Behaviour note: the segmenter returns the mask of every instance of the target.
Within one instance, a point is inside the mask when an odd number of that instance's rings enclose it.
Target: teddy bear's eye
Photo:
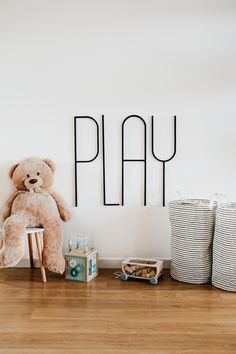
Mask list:
[[[27,178],[31,177],[29,176],[31,175],[27,174]]]
[[[41,175],[39,174],[41,173],[37,172],[37,176]]]

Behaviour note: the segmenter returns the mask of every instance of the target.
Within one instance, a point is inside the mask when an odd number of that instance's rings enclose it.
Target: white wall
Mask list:
[[[101,114],[105,114],[106,124],[107,170],[107,197],[110,202],[121,202],[121,124],[124,117],[130,114],[140,114],[146,119],[148,130],[148,160],[147,207],[142,207],[142,166],[128,167],[126,185],[127,202],[125,207],[102,207],[102,163],[101,154],[93,164],[79,166],[79,207],[74,209],[73,219],[65,228],[65,237],[69,237],[70,232],[80,229],[93,230],[97,246],[102,258],[122,258],[128,255],[170,257],[170,233],[167,208],[161,208],[161,165],[152,158],[150,150],[150,118],[152,114],[159,118],[158,145],[161,155],[166,157],[171,149],[172,116],[176,113],[178,120],[178,150],[175,159],[167,165],[167,200],[177,198],[177,189],[186,197],[208,197],[216,191],[227,193],[230,200],[236,200],[235,136],[236,128],[236,40],[236,1],[228,0],[175,0],[118,0],[83,1],[77,0],[20,0],[0,0],[0,99],[0,198],[2,203],[12,188],[7,172],[10,165],[28,156],[51,157],[58,166],[54,188],[73,206],[73,157],[73,115],[93,115],[101,124]],[[87,149],[94,144],[93,133],[91,129],[86,133]],[[140,138],[139,123],[134,130],[127,125],[131,136]],[[132,138],[127,142],[128,150],[132,153],[135,142]]]

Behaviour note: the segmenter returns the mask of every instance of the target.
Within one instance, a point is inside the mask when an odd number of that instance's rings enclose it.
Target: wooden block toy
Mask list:
[[[130,277],[131,278],[144,279],[148,280],[151,284],[155,285],[158,283],[158,279],[163,273],[163,267],[164,263],[162,260],[152,259],[142,258],[144,259],[126,258],[122,263],[122,274],[120,275],[120,279],[125,280],[126,280]]]
[[[66,264],[66,268],[65,279],[69,280],[85,282],[89,282],[98,275],[98,252],[92,248],[87,250],[75,250],[65,255]]]

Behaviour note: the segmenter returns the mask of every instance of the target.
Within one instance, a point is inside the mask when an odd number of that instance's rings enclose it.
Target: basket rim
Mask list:
[[[219,202],[217,209],[223,209],[232,210],[236,210],[236,202],[221,202],[220,204]]]

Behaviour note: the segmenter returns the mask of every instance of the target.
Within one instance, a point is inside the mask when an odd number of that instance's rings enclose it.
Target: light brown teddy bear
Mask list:
[[[62,255],[62,227],[61,220],[67,221],[71,218],[71,214],[70,210],[58,194],[49,190],[52,184],[55,170],[55,166],[53,162],[47,159],[43,160],[38,158],[29,158],[24,160],[10,169],[9,173],[16,190],[9,198],[6,203],[2,213],[3,222],[3,238],[2,247],[0,250],[0,267],[4,268],[16,265],[23,257],[24,253],[24,239],[26,235],[26,227],[44,227],[43,265],[51,271],[63,274],[65,267],[65,261]]]

